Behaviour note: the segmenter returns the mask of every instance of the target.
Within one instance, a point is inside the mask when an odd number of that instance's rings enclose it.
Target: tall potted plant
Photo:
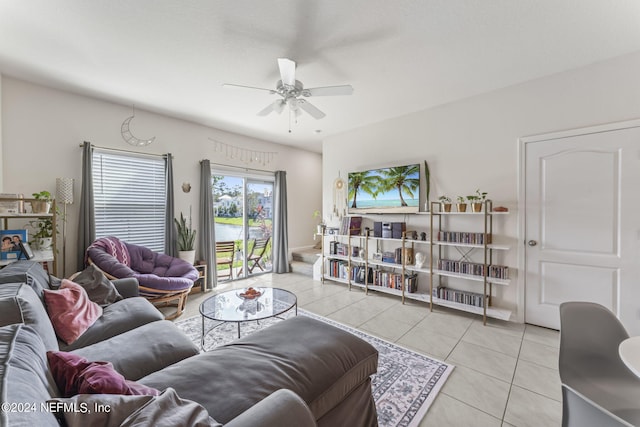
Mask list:
[[[188,221],[181,212],[180,215],[180,219],[174,218],[178,234],[178,244],[179,258],[180,258],[193,264],[195,261],[195,246],[194,248],[196,231],[191,228],[191,216]]]

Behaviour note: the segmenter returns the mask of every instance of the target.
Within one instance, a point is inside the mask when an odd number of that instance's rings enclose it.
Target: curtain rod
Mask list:
[[[210,162],[211,165],[224,166],[222,167],[241,169],[247,171],[267,172],[268,173],[275,173],[275,171],[266,170],[250,168],[238,166],[229,165],[212,162]]]
[[[120,152],[143,155],[160,157],[164,158],[167,157],[167,154],[158,154],[139,152],[134,151],[107,147],[104,147],[91,144],[92,148],[97,148],[103,150]],[[83,144],[79,144],[79,147],[81,148],[85,145]],[[172,157],[175,158],[175,156]]]

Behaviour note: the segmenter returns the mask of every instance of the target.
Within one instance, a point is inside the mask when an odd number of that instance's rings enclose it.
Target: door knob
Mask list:
[[[528,245],[532,247],[537,245],[537,241],[533,240],[529,240],[527,243]]]

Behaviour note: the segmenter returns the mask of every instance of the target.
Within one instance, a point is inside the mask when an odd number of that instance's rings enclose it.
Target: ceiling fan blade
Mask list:
[[[284,109],[286,102],[284,99],[281,99],[274,101],[273,106],[274,111],[278,113],[279,114],[281,114]]]
[[[297,102],[298,107],[300,108],[309,114],[316,119],[320,119],[326,116],[323,112],[313,105],[307,101],[303,99],[298,99]]]
[[[295,75],[296,63],[290,59],[284,58],[278,58],[278,64],[280,72],[281,79],[283,84],[291,86],[295,86]]]
[[[226,84],[226,83],[221,86],[224,88],[232,88],[253,89],[257,90],[266,91],[272,94],[275,94],[276,92],[275,90],[263,88],[249,86],[233,84]]]
[[[269,105],[262,110],[257,113],[258,116],[266,116],[272,112],[273,110],[274,112],[274,105],[275,104],[271,103]]]
[[[259,116],[266,116],[272,112],[273,111],[274,111],[280,114],[283,111],[285,104],[284,100],[277,100],[272,103],[256,114]]]
[[[347,95],[351,95],[353,92],[353,87],[350,85],[342,85],[338,86],[333,86],[310,88],[302,90],[302,95],[306,97],[313,96],[328,96]]]

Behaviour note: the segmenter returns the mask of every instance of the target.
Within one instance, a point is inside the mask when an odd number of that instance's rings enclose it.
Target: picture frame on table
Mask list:
[[[20,242],[19,245],[23,256],[28,260],[34,258],[34,254],[33,251],[30,246],[29,243],[25,242]]]
[[[14,229],[12,230],[0,230],[0,260],[12,260],[27,259],[23,253],[21,245],[28,242],[27,234],[27,230],[23,229]]]

